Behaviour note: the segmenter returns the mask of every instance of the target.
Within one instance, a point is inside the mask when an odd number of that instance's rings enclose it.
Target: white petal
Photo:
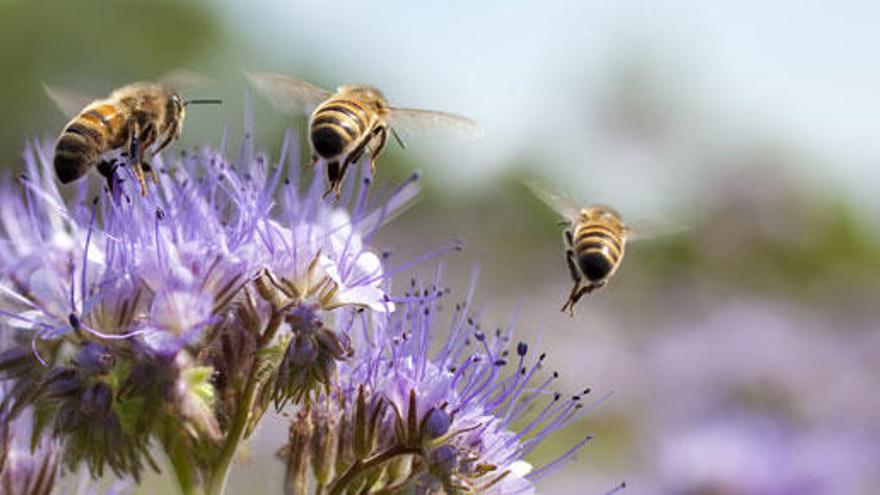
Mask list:
[[[330,277],[338,285],[342,286],[342,278],[338,268],[337,262],[322,254],[318,259],[318,263],[317,264],[322,273]]]
[[[370,275],[380,275],[382,272],[382,266],[380,258],[374,253],[370,251],[361,252],[356,261],[356,268],[359,273]]]
[[[508,468],[513,476],[520,477],[524,477],[532,471],[533,467],[529,462],[521,460],[517,460],[510,464]]]

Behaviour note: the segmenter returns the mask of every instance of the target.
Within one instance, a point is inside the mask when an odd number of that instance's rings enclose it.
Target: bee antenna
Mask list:
[[[389,126],[390,132],[391,130],[392,135],[402,149],[406,149],[405,145],[396,131],[393,127]]]
[[[184,101],[183,105],[186,106],[190,104],[221,104],[223,103],[222,99],[195,99],[193,100],[188,100]]]

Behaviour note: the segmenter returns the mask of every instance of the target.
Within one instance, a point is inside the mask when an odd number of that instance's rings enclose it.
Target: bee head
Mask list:
[[[168,105],[172,110],[173,114],[178,120],[183,121],[185,117],[185,109],[186,105],[180,95],[175,92],[172,92],[169,97]]]
[[[172,129],[173,134],[177,139],[180,135],[184,119],[185,119],[185,104],[181,97],[178,93],[171,91],[167,97],[166,108],[168,112],[167,121]]]

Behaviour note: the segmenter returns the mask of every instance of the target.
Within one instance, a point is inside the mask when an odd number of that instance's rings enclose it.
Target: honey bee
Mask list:
[[[375,171],[375,160],[384,148],[389,131],[402,148],[406,148],[392,125],[407,127],[443,126],[477,136],[483,131],[477,123],[467,117],[441,112],[391,107],[382,93],[374,87],[361,84],[342,85],[333,93],[293,77],[275,73],[258,73],[247,75],[255,87],[284,111],[310,113],[309,138],[311,150],[311,167],[321,160],[327,165],[328,187],[323,197],[333,193],[339,198],[343,179],[349,166],[357,162],[366,154],[373,174]]]
[[[157,180],[155,172],[145,159],[145,155],[154,156],[181,136],[186,107],[191,104],[217,104],[222,102],[216,99],[194,100],[184,100],[171,84],[164,82],[136,82],[117,89],[104,99],[94,99],[66,91],[44,86],[47,94],[67,116],[72,118],[62,131],[55,145],[54,164],[55,173],[60,182],[65,184],[81,178],[94,166],[111,183],[116,166],[108,156],[119,151],[127,157],[142,194],[146,194],[146,174],[155,184]]]
[[[560,224],[567,226],[564,232],[564,240],[566,248],[566,260],[574,285],[561,311],[568,311],[574,317],[574,307],[581,297],[605,286],[618,270],[623,259],[627,241],[635,238],[642,239],[669,232],[670,226],[640,224],[637,230],[623,222],[620,214],[612,207],[597,204],[580,208],[567,198],[551,192],[535,183],[525,183],[539,199],[565,218]]]

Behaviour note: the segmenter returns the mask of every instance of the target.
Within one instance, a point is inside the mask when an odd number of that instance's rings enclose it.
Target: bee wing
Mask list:
[[[555,211],[564,217],[569,220],[577,218],[580,209],[576,203],[566,196],[553,192],[534,181],[527,180],[523,182],[535,196]]]
[[[331,96],[331,92],[294,77],[276,73],[262,72],[260,73],[246,73],[247,77],[255,88],[272,102],[285,111],[295,113],[310,113],[317,105]]]
[[[87,106],[99,98],[81,94],[75,91],[63,88],[50,86],[44,83],[43,86],[45,92],[57,107],[66,117],[71,118],[77,115]]]
[[[419,109],[397,108],[390,108],[392,127],[420,131],[433,132],[437,130],[451,130],[469,137],[480,137],[484,132],[482,126],[475,121],[467,117],[450,113]]]
[[[206,76],[186,69],[175,69],[163,75],[158,81],[179,91],[190,89],[205,87],[211,85],[214,81]]]
[[[680,222],[663,217],[657,216],[641,217],[633,222],[627,222],[627,241],[638,241],[654,239],[659,237],[672,236],[683,233],[688,230],[686,226]]]

